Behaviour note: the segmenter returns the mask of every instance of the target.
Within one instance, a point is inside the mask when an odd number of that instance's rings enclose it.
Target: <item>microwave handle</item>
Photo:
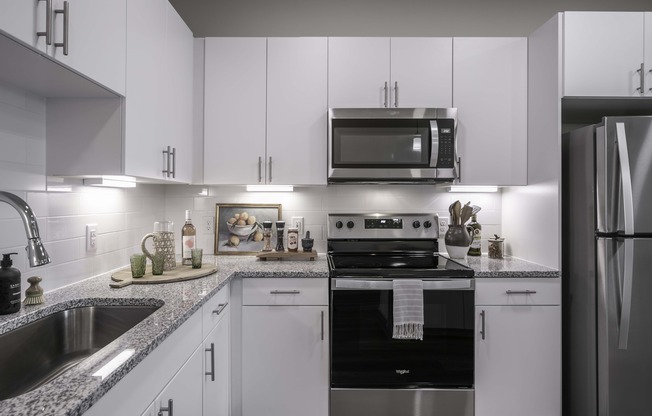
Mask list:
[[[438,133],[439,131],[437,123],[437,120],[430,120],[431,140],[431,149],[430,168],[436,168],[438,159],[439,149],[439,138]]]

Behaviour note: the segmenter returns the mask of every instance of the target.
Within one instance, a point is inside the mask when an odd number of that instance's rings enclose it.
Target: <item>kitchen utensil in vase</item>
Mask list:
[[[462,207],[461,213],[460,218],[461,216],[461,224],[466,224],[464,223],[468,222],[472,215],[473,210],[472,205],[471,207],[468,203]]]
[[[162,253],[165,257],[163,270],[168,271],[174,269],[176,266],[174,229],[174,223],[171,221],[156,221],[154,224],[154,232],[144,236],[141,242],[141,248],[144,254],[151,260],[153,260],[153,255],[147,249],[145,244],[147,239],[152,237],[155,253]]]

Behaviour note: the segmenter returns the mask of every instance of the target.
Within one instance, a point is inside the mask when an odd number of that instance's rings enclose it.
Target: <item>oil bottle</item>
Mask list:
[[[17,253],[9,253],[3,254],[3,258],[0,264],[0,315],[15,313],[19,311],[21,306],[21,274],[19,270],[12,267],[11,255],[17,255]]]
[[[482,227],[477,221],[477,216],[478,215],[474,214],[471,221],[469,225],[473,230],[473,239],[470,246],[467,254],[470,256],[481,256],[481,231]]]

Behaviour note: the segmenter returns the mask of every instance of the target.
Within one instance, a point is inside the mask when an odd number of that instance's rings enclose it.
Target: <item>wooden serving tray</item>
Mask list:
[[[299,251],[297,252],[291,252],[287,251],[281,252],[272,251],[270,252],[260,252],[256,254],[257,258],[264,261],[267,260],[307,260],[314,261],[317,257],[317,252],[313,250],[314,251],[308,252]]]
[[[203,263],[201,268],[195,270],[189,266],[182,266],[181,263],[177,263],[177,267],[171,271],[166,271],[161,275],[154,276],[151,272],[151,265],[148,265],[144,276],[140,278],[133,278],[130,267],[118,271],[111,276],[111,281],[109,285],[112,288],[119,288],[127,286],[131,284],[156,284],[177,282],[194,279],[207,276],[217,271],[217,266],[209,263]]]

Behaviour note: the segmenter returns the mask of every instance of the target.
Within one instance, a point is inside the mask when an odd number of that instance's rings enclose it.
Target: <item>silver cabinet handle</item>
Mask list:
[[[37,0],[40,1],[46,1],[46,27],[45,32],[36,32],[37,38],[39,37],[46,36],[46,45],[52,45],[52,0]]]
[[[486,333],[485,320],[486,314],[485,310],[482,310],[480,314],[481,318],[481,328],[480,333],[482,340],[485,340]]]
[[[173,416],[173,401],[174,400],[170,399],[168,401],[168,406],[166,407],[161,407],[158,413],[158,416],[163,416],[163,412],[167,412],[168,414],[168,416]]]
[[[389,83],[385,82],[384,87],[384,107],[387,108],[388,106],[388,84]]]
[[[209,348],[205,348],[205,352],[210,352],[211,360],[211,371],[209,372],[205,372],[205,375],[210,375],[211,377],[211,381],[215,381],[215,366],[214,347],[214,343],[211,343],[211,347]]]
[[[458,169],[458,173],[457,177],[458,183],[461,183],[462,179],[462,166],[461,157],[458,157],[457,160]]]
[[[285,291],[281,290],[273,290],[269,292],[271,293],[270,294],[278,295],[276,294],[300,294],[300,291],[298,290],[289,290]]]
[[[397,107],[398,107],[398,85],[397,81],[395,81],[394,92],[394,106]]]
[[[538,292],[534,290],[527,290],[519,291],[507,290],[505,293],[509,295],[514,294],[523,294],[527,295],[531,294],[535,294]]]
[[[262,157],[259,156],[258,161],[258,181],[259,183],[262,182]]]
[[[324,338],[324,312],[322,309],[321,314],[321,339],[323,342]]]
[[[636,90],[640,92],[642,95],[645,91],[645,78],[644,63],[641,63],[640,68],[635,72],[639,72],[639,77],[640,85]]]
[[[54,44],[54,48],[63,47],[63,52],[66,57],[68,55],[69,47],[69,1],[64,1],[63,5],[63,9],[58,9],[54,10],[55,15],[58,14],[63,14],[64,21],[63,32],[63,42],[59,43],[55,42]]]
[[[172,158],[172,170],[171,172],[172,178],[176,178],[176,148],[172,148],[171,156]]]
[[[167,145],[167,150],[163,150],[162,153],[166,156],[165,161],[165,169],[161,171],[165,177],[170,177],[170,172],[171,174],[170,167],[171,147]]]
[[[268,167],[269,171],[268,183],[271,183],[272,181],[272,158],[273,157],[269,156],[269,163]]]
[[[652,74],[652,70],[651,68],[648,72],[651,74]],[[652,88],[649,88],[649,91],[652,92]]]
[[[223,304],[219,304],[217,309],[211,312],[217,315],[218,315],[228,306],[228,302],[227,302]]]

